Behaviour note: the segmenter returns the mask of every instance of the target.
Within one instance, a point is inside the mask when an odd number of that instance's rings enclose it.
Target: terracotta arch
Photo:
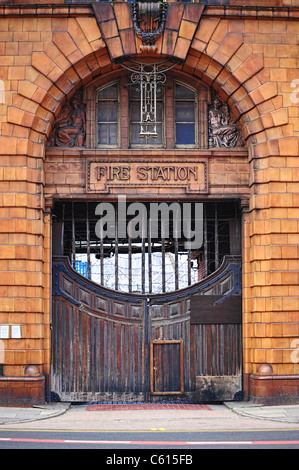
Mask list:
[[[257,133],[263,132],[266,129],[256,105],[263,103],[263,97],[260,91],[254,91],[250,92],[246,84],[242,83],[227,67],[222,65],[206,54],[202,54],[196,61],[192,49],[185,64],[177,66],[179,70],[193,78],[198,79],[209,86],[217,92],[222,100],[228,103],[233,114],[242,124],[243,135],[245,139]],[[50,133],[51,127],[55,118],[59,113],[66,100],[71,98],[82,86],[86,86],[95,79],[107,75],[121,67],[108,62],[108,55],[107,51],[102,51],[101,56],[97,58],[97,67],[90,68],[91,61],[95,65],[95,58],[93,53],[85,57],[60,74],[56,81],[49,88],[38,105],[32,124],[29,138],[38,131],[43,136],[47,137]],[[72,75],[74,70],[82,72],[74,77],[72,81],[68,78]],[[273,96],[277,96],[277,92],[273,91]],[[103,58],[103,65],[101,65],[101,57]],[[263,89],[263,85],[260,82],[260,88]],[[192,61],[194,66],[189,66]]]

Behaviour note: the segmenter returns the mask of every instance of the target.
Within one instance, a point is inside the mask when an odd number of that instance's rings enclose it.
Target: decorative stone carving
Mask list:
[[[244,142],[240,134],[239,129],[236,124],[236,121],[231,118],[229,108],[227,104],[222,102],[219,97],[215,96],[214,95],[211,106],[209,107],[208,118],[209,142],[209,147],[221,147],[230,148],[238,146],[244,146]]]
[[[47,143],[48,147],[58,146],[59,147],[80,147],[84,146],[86,134],[86,118],[85,107],[79,99],[75,97],[70,103],[66,103],[54,124]]]
[[[156,50],[156,42],[163,32],[165,25],[167,8],[168,4],[164,1],[152,1],[139,2],[136,0],[132,4],[132,15],[134,27],[137,36],[141,39],[142,43],[140,47],[141,52],[152,52],[152,50]]]

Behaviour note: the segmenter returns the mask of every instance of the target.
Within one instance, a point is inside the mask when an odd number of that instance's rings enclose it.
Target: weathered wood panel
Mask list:
[[[177,400],[192,400],[201,401],[233,399],[242,388],[241,328],[239,271],[236,263],[227,262],[215,273],[196,285],[171,294],[146,296],[120,293],[102,288],[76,273],[69,265],[66,259],[60,259],[53,263],[52,354],[52,389],[62,400],[77,401],[141,401],[166,399],[171,396]],[[150,386],[150,374],[154,370],[150,363],[150,344],[155,344],[156,349],[152,351],[158,370],[152,378],[152,390]],[[214,309],[217,300],[223,300],[222,305],[234,305],[234,311]]]
[[[192,338],[194,346],[193,351],[194,370],[195,376],[235,376],[241,374],[241,344],[242,338],[241,329],[241,325],[235,324],[222,324],[210,325],[201,324],[192,326],[193,331]]]
[[[141,322],[139,325],[113,321],[95,316],[72,305],[68,300],[61,298],[56,298],[53,303],[52,358],[52,388],[59,396],[61,400],[102,400],[114,398],[124,399],[126,395],[130,399],[144,399],[144,388],[143,384],[144,368],[144,355]]]
[[[154,395],[164,395],[183,394],[184,390],[184,383],[183,376],[184,372],[183,367],[183,341],[151,341],[151,365],[150,369],[151,381],[151,393]]]
[[[191,324],[218,324],[241,323],[241,296],[237,295],[232,295],[227,298],[224,298],[220,295],[192,295],[190,301],[190,320]]]

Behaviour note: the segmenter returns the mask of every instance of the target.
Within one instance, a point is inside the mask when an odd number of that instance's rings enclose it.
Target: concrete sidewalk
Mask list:
[[[299,405],[290,405],[270,406],[258,405],[247,402],[224,402],[223,404],[232,414],[236,413],[247,418],[254,418],[262,420],[268,420],[289,423],[299,423]],[[63,415],[71,407],[71,403],[53,402],[42,406],[26,408],[0,407],[0,425],[17,424],[47,419]],[[81,405],[74,405],[75,408],[77,406],[83,409],[85,408]],[[134,412],[138,414],[138,410]]]
[[[40,420],[54,417],[59,416],[63,414],[68,410],[71,405],[70,403],[54,403],[47,404],[40,406],[24,408],[16,407],[0,407],[0,425],[7,424],[12,424],[28,422]]]
[[[299,423],[299,404],[295,405],[286,405],[268,406],[255,404],[248,402],[226,402],[225,405],[233,412],[245,417],[289,423]]]

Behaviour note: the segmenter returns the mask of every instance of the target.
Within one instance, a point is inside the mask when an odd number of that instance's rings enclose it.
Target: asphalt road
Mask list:
[[[101,431],[72,431],[56,430],[0,429],[0,449],[100,449],[104,451],[99,454],[99,463],[107,465],[124,465],[133,468],[158,468],[162,466],[181,464],[187,465],[191,468],[199,463],[199,449],[299,449],[299,429],[244,430],[224,431],[220,430],[212,431],[180,431],[168,432],[164,431],[152,432],[145,431],[125,432],[111,431],[107,432]],[[165,454],[164,449],[172,450]]]

